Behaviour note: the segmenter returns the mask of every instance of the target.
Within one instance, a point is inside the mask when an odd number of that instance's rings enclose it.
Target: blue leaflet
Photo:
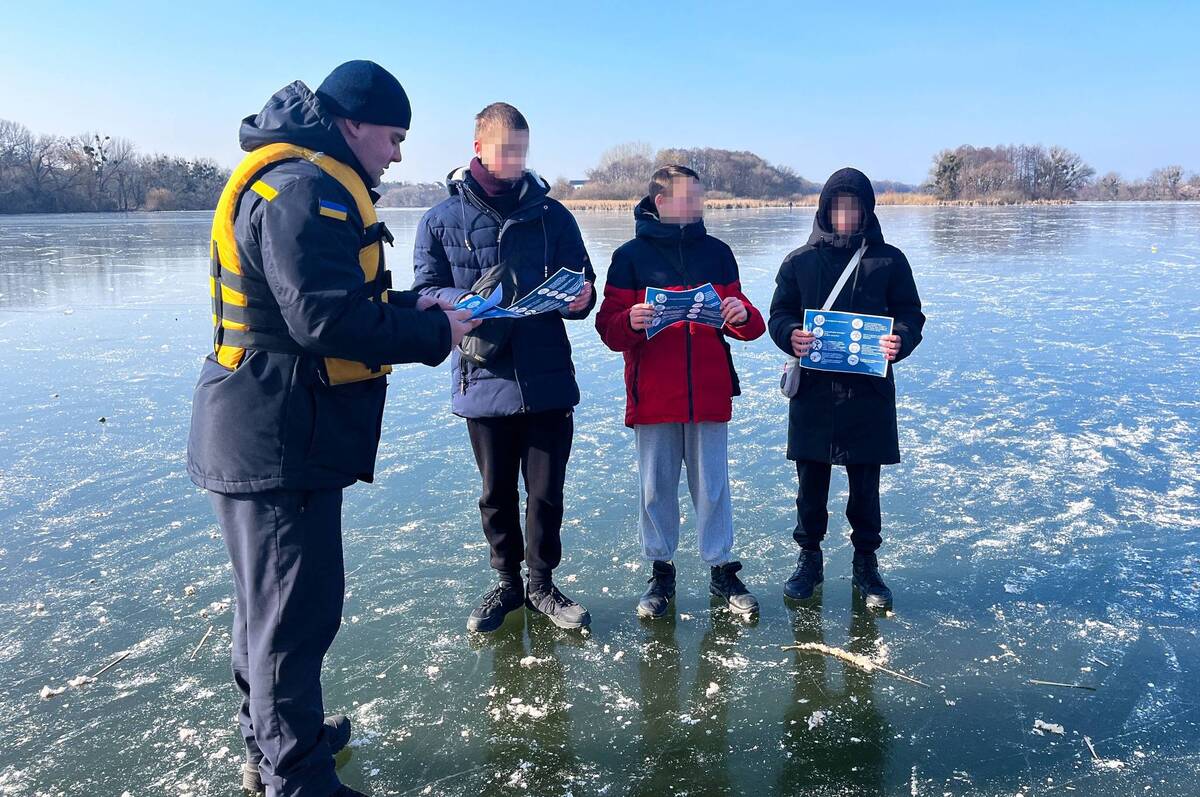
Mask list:
[[[801,367],[814,370],[865,374],[884,378],[887,374],[888,362],[881,349],[880,338],[892,334],[893,319],[888,317],[824,310],[805,310],[804,329],[813,333],[815,337],[810,354],[800,360]]]
[[[577,298],[583,289],[585,281],[584,271],[575,272],[563,267],[544,282],[507,308],[496,306],[500,299],[479,311],[474,317],[486,319],[493,318],[521,318],[543,313],[560,310],[566,307]],[[496,293],[500,293],[498,286]]]
[[[472,318],[491,317],[486,314],[503,300],[503,288],[502,284],[498,284],[487,298],[478,295],[474,295],[458,303],[455,307],[459,310],[467,309],[472,311]]]
[[[708,325],[719,329],[725,325],[721,312],[721,299],[710,282],[696,288],[678,291],[650,287],[646,288],[645,301],[655,308],[655,314],[646,330],[646,334],[648,339],[672,324],[687,321]]]

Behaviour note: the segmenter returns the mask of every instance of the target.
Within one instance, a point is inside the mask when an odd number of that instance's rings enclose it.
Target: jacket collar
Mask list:
[[[522,177],[519,192],[517,206],[510,217],[532,218],[542,213],[544,201],[550,190],[550,184],[533,170],[527,170]],[[446,178],[447,189],[450,196],[460,196],[482,211],[494,213],[482,199],[486,194],[470,172],[469,166],[462,166],[451,171]]]

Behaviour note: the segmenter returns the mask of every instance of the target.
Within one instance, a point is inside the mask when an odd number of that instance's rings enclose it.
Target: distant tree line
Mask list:
[[[802,177],[789,167],[773,165],[755,153],[712,148],[668,148],[655,151],[647,143],[631,142],[613,147],[603,153],[597,166],[588,170],[586,183],[577,187],[562,179],[556,181],[553,193],[561,198],[565,196],[578,199],[635,199],[645,195],[650,175],[659,167],[669,164],[681,164],[701,174],[707,197],[716,198],[791,199],[820,191],[820,185]]]
[[[1145,181],[1126,181],[1116,172],[1108,172],[1087,186],[1081,193],[1080,198],[1090,200],[1200,200],[1200,173],[1194,173],[1185,178],[1183,168],[1177,164],[1153,170]]]
[[[1200,199],[1200,175],[1194,174],[1186,180],[1181,166],[1171,166],[1154,170],[1146,181],[1125,181],[1114,171],[1094,180],[1095,170],[1076,153],[1058,146],[1017,145],[1011,146],[982,147],[962,146],[938,153],[934,158],[925,190],[942,200],[985,200],[993,202],[1021,202],[1043,200],[1139,200]]]
[[[19,123],[0,120],[0,213],[154,210],[209,210],[214,208],[230,172],[210,159],[139,153],[129,140],[91,133],[74,136],[37,135]],[[1177,164],[1154,170],[1145,180],[1126,180],[1113,171],[1100,176],[1077,154],[1059,146],[1015,145],[990,147],[961,146],[935,155],[926,184],[917,186],[886,180],[874,181],[877,194],[919,192],[941,199],[998,203],[1049,200],[1200,200],[1200,174],[1187,174]],[[786,166],[774,165],[752,152],[709,148],[668,148],[655,151],[649,144],[631,141],[606,150],[581,186],[561,177],[551,186],[554,197],[588,200],[628,200],[643,197],[651,173],[669,162],[689,166],[701,175],[708,198],[789,201],[818,193],[821,186]],[[429,207],[447,196],[443,182],[423,183],[386,183],[380,187],[381,207]]]
[[[377,190],[382,195],[377,205],[384,207],[429,208],[448,196],[445,184],[439,182],[423,183],[389,182],[381,185]]]
[[[138,153],[129,140],[90,133],[69,137],[35,134],[21,124],[0,119],[0,213],[213,209],[230,172],[210,160]]]

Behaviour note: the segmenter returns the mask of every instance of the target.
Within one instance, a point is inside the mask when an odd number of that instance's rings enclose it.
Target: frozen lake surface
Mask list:
[[[349,712],[357,729],[342,779],[375,795],[878,794],[929,795],[1194,795],[1200,770],[1200,639],[1200,377],[1200,204],[1104,205],[1033,208],[881,208],[885,236],[908,253],[930,317],[923,346],[897,369],[903,464],[885,469],[883,571],[897,597],[894,615],[874,618],[851,600],[844,475],[835,475],[826,581],[820,605],[789,609],[780,589],[793,564],[794,469],[784,459],[786,404],[776,389],[782,355],[765,339],[734,347],[745,395],[736,401],[731,440],[734,510],[744,577],[763,603],[760,622],[750,627],[711,607],[689,517],[682,547],[675,621],[643,626],[632,612],[647,576],[637,548],[634,443],[623,423],[619,357],[603,347],[590,321],[570,325],[584,397],[577,416],[560,582],[593,612],[592,634],[580,637],[517,614],[493,637],[469,639],[464,619],[491,579],[476,506],[478,483],[463,422],[448,413],[449,368],[402,367],[393,375],[376,482],[346,492],[346,615],[323,678],[328,709]],[[0,795],[236,795],[240,749],[228,661],[231,585],[226,556],[206,499],[183,472],[192,387],[211,337],[207,282],[208,213],[0,218],[0,711],[8,718],[0,755]],[[766,311],[779,261],[808,235],[812,210],[710,213],[709,229],[734,247],[749,297]],[[625,213],[578,216],[602,282],[611,251],[633,232]],[[397,240],[389,262],[401,286],[411,283],[411,239],[420,211],[384,211]],[[925,682],[927,688],[813,653],[780,649],[800,641],[841,647]],[[68,685],[130,651],[92,683]],[[1030,679],[1092,686],[1088,689],[1029,684]]]

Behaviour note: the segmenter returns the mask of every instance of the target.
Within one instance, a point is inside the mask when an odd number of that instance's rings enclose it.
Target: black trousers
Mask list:
[[[846,508],[846,516],[852,528],[851,539],[855,551],[874,552],[881,546],[881,516],[879,491],[880,465],[876,464],[846,465],[849,487],[849,496]],[[798,478],[797,504],[797,523],[793,535],[798,545],[809,550],[817,550],[826,535],[828,520],[828,496],[832,465],[825,463],[800,460],[796,462]]]
[[[483,529],[491,550],[490,563],[494,569],[510,576],[519,575],[522,560],[526,561],[532,582],[545,583],[561,559],[561,526],[564,510],[564,485],[573,436],[573,412],[568,409],[490,418],[467,419],[468,431],[482,480],[482,492],[479,502]],[[523,479],[527,495],[524,537],[521,529],[518,475]]]
[[[341,489],[307,491],[283,490],[243,494],[209,493],[231,561],[236,598],[232,634],[232,668],[235,682],[243,697],[238,719],[249,759],[257,762],[270,797],[327,797],[339,788],[331,749],[326,739],[320,675],[323,659],[340,626],[344,595],[344,578],[341,527]]]

